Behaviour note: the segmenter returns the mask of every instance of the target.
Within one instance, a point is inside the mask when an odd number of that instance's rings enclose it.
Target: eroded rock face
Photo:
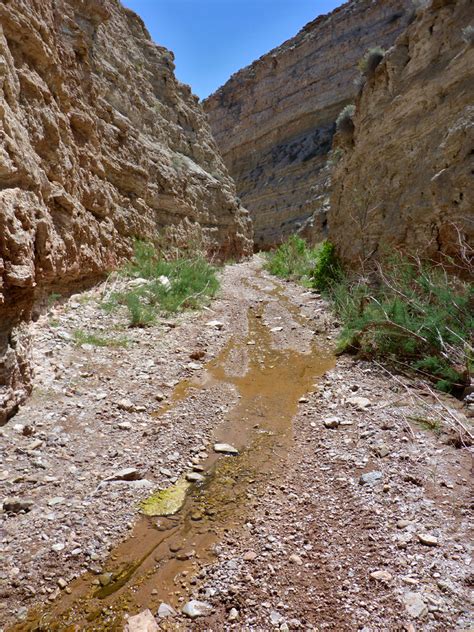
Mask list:
[[[28,361],[28,343],[22,323],[30,318],[35,305],[49,292],[69,290],[80,284],[90,284],[130,254],[134,238],[152,239],[164,232],[183,247],[198,239],[212,256],[241,256],[252,251],[249,216],[236,199],[235,189],[216,148],[197,98],[174,78],[173,53],[153,44],[141,20],[114,0],[3,0],[0,7],[0,424],[9,416],[28,391],[31,379]]]
[[[400,247],[427,257],[438,257],[443,254],[459,257],[461,253],[460,241],[472,239],[474,232],[473,218],[474,198],[473,172],[474,108],[474,46],[464,40],[463,29],[472,22],[472,0],[433,0],[417,17],[376,70],[374,76],[367,82],[357,103],[353,144],[340,143],[342,158],[333,175],[333,187],[329,217],[329,234],[346,263],[357,264],[368,257],[380,254],[384,247]]]
[[[344,106],[355,98],[357,88],[354,82],[358,75],[357,63],[369,47],[380,46],[388,48],[405,28],[413,6],[411,0],[352,0],[333,12],[310,23],[295,37],[236,74],[221,88],[204,102],[213,132],[231,174],[235,179],[238,193],[253,219],[256,247],[265,247],[280,241],[293,232],[318,210],[323,214],[315,219],[319,232],[324,232],[329,173],[327,161],[335,129],[335,120]]]

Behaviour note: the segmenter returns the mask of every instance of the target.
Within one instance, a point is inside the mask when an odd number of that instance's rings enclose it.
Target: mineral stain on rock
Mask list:
[[[175,484],[163,490],[160,490],[154,493],[140,504],[140,511],[145,515],[150,517],[167,516],[173,515],[179,511],[183,505],[185,500],[186,494],[191,484],[185,478],[180,478]]]

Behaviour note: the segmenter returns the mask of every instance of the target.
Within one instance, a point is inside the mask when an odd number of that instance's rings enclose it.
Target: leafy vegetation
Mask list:
[[[339,133],[346,137],[352,138],[354,131],[354,126],[353,119],[356,109],[355,104],[347,104],[343,109],[338,116],[336,120],[336,128]]]
[[[99,347],[125,347],[129,344],[129,340],[124,337],[118,338],[106,337],[90,332],[85,332],[84,330],[78,329],[72,334],[77,345],[88,344]]]
[[[173,313],[186,309],[196,309],[214,296],[219,287],[215,269],[202,257],[166,259],[164,253],[157,251],[153,245],[137,241],[133,260],[122,271],[122,275],[132,280],[124,291],[114,292],[105,304],[105,308],[111,310],[122,304],[128,309],[131,327],[144,327],[153,323],[158,313]]]
[[[348,351],[357,352],[361,357],[378,358],[392,362],[401,370],[409,369],[434,382],[438,389],[456,394],[462,390],[472,369],[474,357],[473,345],[474,319],[474,290],[472,285],[448,274],[442,265],[430,265],[413,258],[394,254],[368,278],[360,276],[351,279],[345,274],[337,258],[334,246],[328,241],[312,249],[300,238],[292,237],[267,257],[267,270],[278,276],[292,279],[321,290],[330,301],[336,314],[342,323],[338,346],[338,352]]]
[[[308,245],[305,240],[296,235],[292,235],[282,244],[274,250],[267,253],[266,258],[267,259],[265,267],[270,273],[281,278],[290,279],[301,283],[307,286],[312,286],[312,276],[314,268],[318,259],[318,247],[313,248]]]

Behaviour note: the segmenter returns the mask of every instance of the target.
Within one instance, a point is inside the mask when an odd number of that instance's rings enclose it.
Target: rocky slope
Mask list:
[[[0,8],[0,424],[12,413],[28,391],[31,379],[28,357],[28,338],[24,324],[44,297],[51,292],[64,292],[80,284],[93,282],[130,253],[133,238],[152,238],[165,231],[183,247],[192,240],[201,242],[210,254],[240,256],[251,251],[249,216],[236,199],[234,186],[219,156],[197,98],[174,78],[173,53],[153,44],[141,20],[114,0],[5,0]]]
[[[330,238],[338,245],[341,256],[348,262],[354,263],[369,256],[386,245],[404,247],[432,257],[441,253],[460,256],[461,252],[460,241],[469,241],[474,235],[472,211],[474,203],[472,140],[474,135],[474,47],[463,30],[473,19],[472,0],[433,0],[417,17],[376,70],[374,76],[367,82],[357,103],[354,138],[352,142],[339,145],[343,156],[334,173],[329,226]]]
[[[378,45],[388,48],[406,26],[413,5],[411,0],[386,0],[382,2],[367,0],[352,0],[328,15],[320,17],[307,25],[298,35],[236,74],[204,103],[213,132],[231,174],[236,181],[238,193],[253,217],[257,245],[261,247],[277,242],[292,232],[326,202],[327,156],[331,147],[336,118],[345,104],[354,99],[357,90],[354,81],[358,74],[357,63],[368,48]]]

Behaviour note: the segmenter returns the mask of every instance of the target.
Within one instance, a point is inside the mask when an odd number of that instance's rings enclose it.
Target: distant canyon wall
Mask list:
[[[235,187],[222,161],[197,98],[175,79],[172,52],[153,44],[141,20],[115,0],[2,0],[0,7],[0,424],[13,413],[32,385],[25,325],[37,304],[49,292],[62,292],[99,278],[130,254],[134,238],[153,239],[164,232],[184,248],[192,240],[201,242],[210,255],[240,257],[252,252],[251,227],[248,215],[236,197]]]
[[[244,205],[250,211],[254,224],[256,247],[267,247],[281,241],[311,218],[320,232],[324,234],[328,201],[328,154],[332,145],[336,118],[345,105],[354,100],[357,93],[358,62],[368,48],[376,46],[388,48],[405,29],[413,11],[412,0],[352,0],[330,14],[317,18],[294,37],[231,77],[228,82],[204,102],[214,135]]]
[[[347,264],[357,265],[389,248],[398,247],[426,257],[447,260],[444,255],[460,259],[466,244],[474,245],[474,27],[474,3],[470,0],[434,0],[418,12],[417,17],[385,57],[365,86],[357,101],[353,139],[348,142],[336,137],[335,143],[341,156],[332,176],[331,208],[329,214],[329,235]]]

